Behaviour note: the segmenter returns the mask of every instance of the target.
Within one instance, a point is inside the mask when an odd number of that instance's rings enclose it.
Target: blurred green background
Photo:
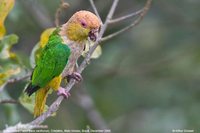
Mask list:
[[[106,42],[101,44],[103,51],[102,55],[98,60],[93,60],[83,73],[84,83],[84,87],[91,96],[97,109],[105,120],[112,132],[117,133],[171,133],[173,129],[193,129],[195,133],[200,132],[200,114],[200,44],[200,16],[199,14],[200,0],[154,0],[151,9],[140,24],[127,32]],[[59,4],[60,0],[16,0],[15,7],[9,15],[5,23],[7,30],[7,34],[16,33],[19,37],[19,43],[13,47],[13,51],[19,54],[27,65],[31,51],[35,44],[39,41],[40,35],[44,29],[54,26],[54,16]],[[94,130],[94,124],[89,121],[83,109],[74,102],[74,91],[78,91],[78,86],[71,91],[72,96],[63,102],[55,117],[51,117],[42,124],[47,125],[52,129],[85,129],[88,125]],[[0,129],[4,129],[6,124],[12,125],[20,121],[23,123],[30,122],[34,117],[25,109],[20,105],[12,105],[0,105]],[[61,19],[61,24],[65,23],[74,12],[83,9],[92,11],[91,7],[88,0],[66,0],[71,6],[62,12]],[[117,10],[115,14],[115,18],[140,9],[144,4],[146,0],[120,0]],[[25,82],[7,85],[6,90],[13,99],[17,99],[20,95],[23,89]],[[110,0],[94,0],[103,19],[104,20],[112,1]],[[130,20],[112,25],[108,29],[106,34],[114,32],[134,21],[131,18]],[[49,106],[56,98],[56,94],[49,96],[48,101]]]

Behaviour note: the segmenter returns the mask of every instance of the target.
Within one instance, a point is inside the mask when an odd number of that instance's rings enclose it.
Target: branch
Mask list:
[[[101,22],[102,25],[102,21],[100,16],[95,5],[93,0],[89,0],[90,3],[95,13]]]
[[[3,99],[5,100],[0,100],[0,104],[7,104],[7,103],[11,104],[15,104],[20,103],[18,101],[11,99]]]
[[[0,94],[2,92],[7,84],[12,83],[18,82],[23,80],[31,76],[31,73],[28,73],[20,77],[14,78],[9,79],[9,80],[2,85],[0,87]]]
[[[7,83],[13,83],[21,81],[25,79],[26,79],[31,76],[31,73],[29,71],[28,73],[22,76],[17,78],[13,78],[8,80]]]
[[[65,0],[61,0],[60,6],[59,7],[56,11],[55,16],[55,23],[56,27],[59,27],[59,19],[61,12],[63,9],[67,9],[69,6],[70,5],[66,2],[63,1]]]
[[[11,127],[6,128],[3,132],[16,131],[21,131],[24,129],[32,129],[36,127],[36,126],[41,124],[42,123],[55,112],[58,110],[60,105],[64,98],[63,96],[59,96],[52,104],[47,111],[42,114],[42,115],[38,117],[34,120],[33,121],[26,124],[17,123],[19,124],[16,125]],[[83,70],[87,67],[89,61],[90,61],[92,53],[93,53],[96,48],[102,40],[102,37],[106,30],[109,23],[112,19],[114,13],[118,4],[119,0],[114,0],[110,10],[106,18],[105,22],[102,26],[98,37],[96,41],[89,51],[87,55],[83,61],[82,62],[80,66],[79,68],[78,66],[77,72],[81,74]],[[153,0],[147,0],[147,3],[144,8],[142,13],[141,13],[139,17],[132,25],[134,24],[135,25],[139,23],[142,19],[148,10],[152,1]],[[71,79],[65,88],[67,90],[65,91],[70,91],[75,84],[77,82],[73,79]],[[115,36],[119,34],[119,32],[117,32],[117,34],[113,36]],[[105,40],[112,38],[110,37]],[[129,27],[134,27],[130,25]],[[120,33],[122,33],[121,31]]]
[[[141,14],[143,11],[143,9],[139,10],[135,12],[129,14],[115,19],[110,20],[109,23],[110,24],[116,23],[130,18],[137,15]]]
[[[144,8],[143,7],[142,11],[139,16],[133,23],[126,27],[114,33],[102,38],[101,41],[102,42],[106,41],[124,32],[139,24],[148,11],[151,5],[152,1],[153,0],[147,0],[147,1]]]

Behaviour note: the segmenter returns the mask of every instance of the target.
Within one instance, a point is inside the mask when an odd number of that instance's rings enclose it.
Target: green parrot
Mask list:
[[[31,77],[31,82],[25,91],[29,96],[39,89],[45,87],[49,82],[50,81],[61,74],[61,73],[65,67],[68,61],[68,59],[71,53],[70,48],[69,49],[68,45],[64,45],[60,36],[58,33],[59,31],[59,29],[57,29],[50,35],[49,40],[46,46],[42,51],[39,59],[38,60]]]
[[[62,79],[65,77],[73,78],[79,81],[82,79],[81,75],[75,71],[75,66],[79,57],[80,57],[83,52],[85,48],[85,43],[88,41],[96,41],[96,40],[100,26],[100,21],[96,15],[88,11],[78,11],[69,19],[67,23],[63,24],[60,28],[56,28],[56,30],[50,35],[47,43],[42,50],[36,62],[36,65],[34,69],[32,74],[30,83],[24,91],[30,96],[36,91],[35,99],[34,116],[39,116],[44,112],[44,108],[48,94],[49,90],[52,89],[58,91],[58,95],[62,95],[66,97],[70,96],[70,93],[65,91],[65,89],[60,86]]]

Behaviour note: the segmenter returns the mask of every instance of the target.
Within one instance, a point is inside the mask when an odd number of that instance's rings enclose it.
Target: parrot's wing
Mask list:
[[[57,45],[51,45],[53,46],[49,47],[48,46],[43,49],[40,59],[39,59],[35,68],[33,72],[32,79],[32,85],[41,87],[45,87],[48,83],[49,82],[55,77],[61,74],[61,73],[65,67],[66,63],[67,65],[68,58],[70,54],[70,50],[68,46],[64,44],[60,43],[55,44]]]

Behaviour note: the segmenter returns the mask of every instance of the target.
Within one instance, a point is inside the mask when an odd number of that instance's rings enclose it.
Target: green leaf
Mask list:
[[[34,68],[37,60],[39,58],[39,54],[41,50],[40,45],[39,47],[39,43],[37,43],[34,47],[31,52],[30,59],[29,57],[31,67]]]
[[[100,45],[99,44],[93,53],[91,57],[92,59],[96,59],[100,57],[102,53],[102,50]],[[85,50],[83,51],[82,56],[85,57],[90,48],[94,45],[94,42],[89,42],[87,41],[85,46]]]
[[[26,93],[25,95],[24,90],[19,98],[19,100],[22,106],[26,109],[31,113],[33,114],[34,110],[35,96],[35,94],[34,94],[29,97]]]
[[[0,39],[5,35],[6,31],[4,24],[4,22],[9,12],[10,12],[14,5],[15,1],[16,0],[0,0]]]
[[[0,87],[5,84],[5,83],[10,77],[20,73],[21,72],[21,68],[17,66],[13,66],[15,65],[12,66],[8,68],[6,68],[3,70],[0,69]]]
[[[12,46],[18,42],[18,36],[14,34],[12,34],[7,36],[6,36],[1,39],[3,40],[0,40],[0,88],[3,89],[8,80],[9,79],[16,76],[16,77],[21,75],[24,74],[25,71],[20,63],[19,59],[15,53],[11,52],[11,50]]]
[[[16,55],[12,52],[10,51],[13,45],[17,43],[19,38],[18,37],[17,35],[13,34],[6,36],[0,40],[0,59],[17,58],[16,57]]]

